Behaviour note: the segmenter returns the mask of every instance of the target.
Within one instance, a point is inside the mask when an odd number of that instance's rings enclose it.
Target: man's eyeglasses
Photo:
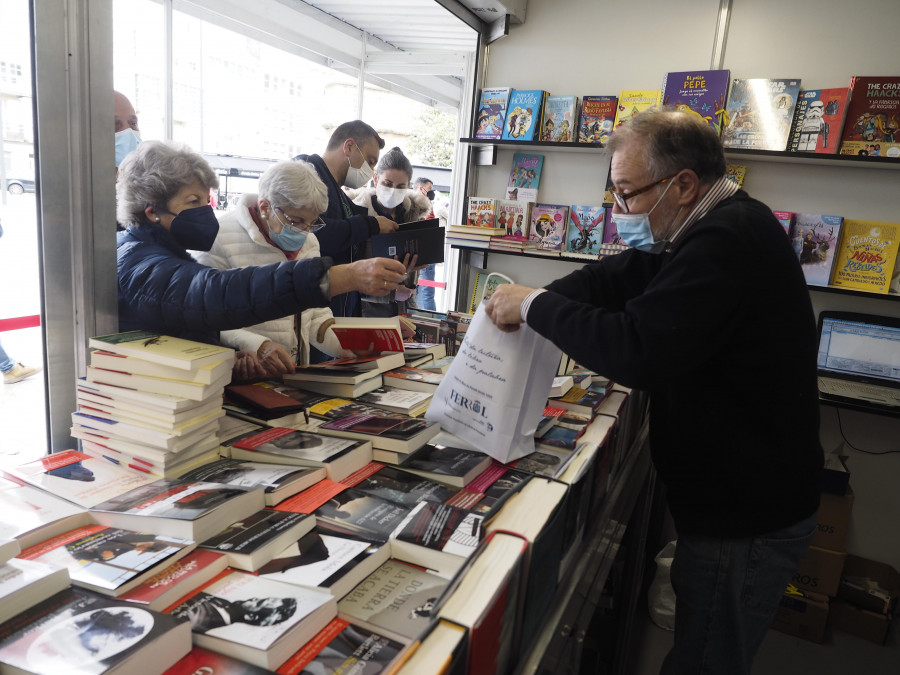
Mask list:
[[[318,228],[325,225],[324,221],[319,216],[309,224],[305,223],[301,220],[297,220],[286,214],[284,210],[278,206],[274,209],[280,213],[287,225],[298,231],[307,231]]]
[[[627,200],[646,192],[657,186],[665,183],[679,174],[676,173],[635,190],[625,193],[618,192],[611,190],[612,195],[620,209],[626,214],[630,213]]]

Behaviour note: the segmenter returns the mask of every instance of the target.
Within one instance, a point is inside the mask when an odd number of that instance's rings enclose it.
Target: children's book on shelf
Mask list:
[[[467,219],[466,223],[469,227],[488,228],[496,228],[496,223],[495,209],[497,199],[491,198],[478,197],[470,196],[468,200]]]
[[[631,119],[638,113],[651,107],[659,105],[661,100],[662,90],[621,90],[618,95],[616,116],[614,124],[614,130]]]
[[[91,514],[97,522],[110,527],[120,527],[145,532],[164,534],[199,541],[205,540],[228,525],[252,514],[266,506],[263,489],[249,489],[183,479],[161,479],[127,492],[91,508]]]
[[[470,313],[474,313],[483,301],[489,299],[496,289],[501,285],[509,283],[515,283],[510,277],[498,272],[489,272],[484,271],[476,274],[476,278],[472,296],[470,303]]]
[[[135,587],[152,574],[191,552],[196,546],[194,541],[181,538],[144,533],[99,525],[85,525],[24,549],[19,557],[67,568],[73,583],[96,592],[112,596],[118,596]]]
[[[602,206],[572,205],[569,208],[569,220],[566,232],[566,243],[564,251],[565,256],[593,259],[599,258],[606,218],[606,209]]]
[[[329,480],[340,480],[365,466],[371,459],[371,445],[365,442],[337,438],[307,431],[277,427],[263,430],[231,445],[231,458],[253,461],[290,463],[296,466],[320,467],[325,469]]]
[[[153,482],[154,478],[146,473],[136,472],[110,462],[95,458],[80,452],[70,450],[59,453],[55,453],[21,465],[4,468],[6,473],[44,491],[67,500],[84,508],[89,508],[127,492],[133,488]]]
[[[376,675],[389,672],[405,652],[405,644],[389,638],[374,631],[361,628],[341,619],[335,618],[325,628],[285,662],[277,672],[281,675]]]
[[[5,672],[55,674],[145,673],[149,675],[159,675],[191,651],[191,635],[189,625],[172,617],[125,602],[72,587],[57,593],[0,626],[0,658]]]
[[[801,84],[800,78],[735,78],[732,82],[727,107],[727,124],[722,135],[724,147],[739,150],[761,150],[784,151],[787,145]]]
[[[227,556],[230,567],[252,572],[256,571],[286,547],[311,531],[316,525],[315,519],[312,515],[264,509],[222,529],[219,533],[200,543],[201,548],[221,553]]]
[[[793,234],[793,229],[794,220],[797,214],[794,212],[777,210],[773,210],[773,214],[779,222],[789,237]]]
[[[541,176],[544,159],[544,155],[527,153],[514,153],[512,167],[507,185],[510,187],[537,189],[540,185]]]
[[[543,249],[559,251],[563,248],[568,211],[568,205],[545,204],[537,203],[532,207],[530,230],[530,239],[538,249]]]
[[[742,187],[746,174],[746,165],[740,165],[732,163],[726,163],[726,172],[725,177],[734,182],[740,187]]]
[[[795,112],[788,149],[792,152],[805,152],[821,154],[837,154],[840,144],[841,134],[847,113],[850,94],[850,87],[826,89],[801,90]]]
[[[415,451],[405,458],[399,468],[426,478],[462,488],[491,465],[491,458],[483,453],[472,450],[439,444],[432,442]]]
[[[851,93],[846,118],[841,136],[840,154],[896,157],[900,156],[900,98],[896,95],[900,87],[900,76],[852,76],[850,85]]]
[[[499,200],[497,204],[497,224],[506,229],[501,238],[515,241],[523,242],[528,240],[531,211],[533,205],[533,201],[509,200]]]
[[[198,548],[178,560],[162,568],[147,578],[140,584],[129,591],[119,596],[123,600],[144,606],[155,611],[163,611],[179,598],[207,582],[220,573],[228,567],[228,559],[224,554]]]
[[[52,595],[69,587],[70,579],[67,568],[25,559],[15,558],[0,565],[0,625],[19,613],[39,603]]]
[[[389,558],[391,548],[385,543],[377,543],[350,535],[331,534],[319,526],[281,551],[270,562],[257,569],[257,574],[264,577],[327,592],[338,598],[345,595]]]
[[[578,143],[598,143],[605,144],[613,130],[616,116],[618,97],[609,95],[590,95],[582,97],[579,121]]]
[[[330,594],[237,571],[226,570],[205,585],[183,597],[165,611],[174,618],[189,623],[195,644],[268,669],[278,668],[296,651],[297,647],[309,641],[336,616],[336,601]]]
[[[720,135],[724,126],[728,89],[730,81],[730,70],[702,70],[675,72],[669,72],[665,75],[662,88],[663,93],[662,102],[663,106],[672,106],[677,110],[694,114],[700,117]]]
[[[404,644],[414,638],[428,626],[433,605],[448,584],[448,580],[431,572],[396,559],[391,559],[386,562],[343,598],[338,604],[338,616],[351,623],[382,634]]]
[[[578,127],[578,120],[579,98],[574,95],[548,95],[545,100],[540,131],[540,141],[569,142],[574,142]]]
[[[476,116],[474,137],[478,139],[499,140],[502,136],[511,88],[506,87],[498,88],[485,88],[481,91]]]
[[[507,114],[501,140],[528,141],[539,140],[536,131],[540,123],[544,101],[547,96],[547,92],[543,90],[520,90],[514,89],[510,95],[507,110]]]
[[[894,223],[867,221],[845,218],[843,224],[843,232],[837,251],[831,285],[877,293],[888,293],[893,271],[897,263],[898,249],[900,242],[900,224]]]
[[[207,365],[227,361],[233,364],[235,353],[233,349],[165,335],[149,331],[131,331],[120,333],[90,337],[89,347],[127,356],[131,356],[188,371],[195,370]]]
[[[829,284],[834,266],[835,257],[841,237],[843,217],[839,216],[805,213],[797,213],[794,218],[792,242],[801,264],[807,284],[812,285],[825,286]]]

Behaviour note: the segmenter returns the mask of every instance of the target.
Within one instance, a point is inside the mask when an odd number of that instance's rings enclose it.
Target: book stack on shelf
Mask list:
[[[83,452],[95,457],[102,457],[160,477],[171,476],[209,460],[217,454],[219,419],[223,417],[222,396],[225,385],[230,382],[234,356],[233,349],[141,331],[91,337],[91,362],[85,379],[78,381],[76,396],[78,411],[72,414],[71,435],[81,441]]]

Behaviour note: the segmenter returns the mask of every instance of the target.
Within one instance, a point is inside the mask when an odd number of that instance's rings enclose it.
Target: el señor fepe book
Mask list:
[[[727,122],[722,137],[725,148],[782,151],[786,149],[801,84],[800,78],[735,78],[732,83],[727,106]]]
[[[841,137],[840,154],[896,157],[900,156],[900,76],[853,76],[850,84],[851,92],[846,119]]]
[[[807,152],[821,154],[837,154],[840,144],[841,134],[847,113],[850,94],[849,87],[826,89],[800,90],[788,147],[790,152]]]
[[[720,135],[724,124],[727,96],[730,79],[730,70],[698,70],[667,73],[664,79],[662,105],[671,106],[680,111],[694,114],[700,117]]]
[[[486,88],[482,90],[476,115],[474,137],[478,139],[499,140],[502,135],[511,88],[507,87],[500,88]]]
[[[543,90],[514,90],[510,95],[504,128],[501,138],[505,140],[531,141],[539,139],[536,130],[540,123],[543,106],[547,93]]]
[[[618,96],[591,95],[582,97],[579,122],[578,143],[606,143],[614,127]]]

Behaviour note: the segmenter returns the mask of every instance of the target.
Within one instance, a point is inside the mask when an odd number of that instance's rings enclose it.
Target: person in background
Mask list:
[[[725,177],[725,160],[720,139],[708,125],[692,115],[668,110],[653,110],[639,114],[612,135],[609,145],[614,201],[612,218],[630,250],[604,258],[537,290],[509,283],[498,288],[486,305],[487,315],[504,331],[525,323],[583,365],[629,387],[650,392],[650,450],[679,536],[670,577],[676,594],[674,645],[665,660],[660,673],[749,674],[754,656],[773,619],[786,586],[803,559],[816,526],[823,455],[820,445],[816,366],[817,344],[814,314],[799,261],[770,208],[752,198]]]
[[[323,225],[315,230],[323,255],[331,257],[336,264],[348,263],[363,258],[366,244],[372,235],[396,231],[398,224],[388,217],[367,215],[367,211],[352,202],[341,190],[342,185],[354,189],[364,187],[373,176],[373,168],[377,163],[385,142],[371,126],[358,119],[339,125],[332,134],[323,154],[298,155],[292,159],[307,161],[313,165],[328,191],[328,207],[322,216]],[[332,297],[331,308],[335,316],[361,316],[361,303],[358,292]]]
[[[436,310],[435,298],[435,291],[434,287],[425,285],[417,286],[417,291],[415,299],[416,305],[420,308],[433,311]],[[433,203],[435,196],[432,180],[423,176],[419,176],[413,182],[413,188],[424,194],[432,205],[430,212],[423,218],[435,218],[435,213]],[[419,273],[419,279],[433,281],[435,277],[435,265],[431,264],[424,267]]]
[[[366,208],[370,217],[384,217],[398,223],[420,220],[431,212],[431,201],[418,191],[410,189],[412,177],[412,165],[399,147],[394,147],[382,156],[375,168],[375,187],[363,187],[356,190],[345,188],[344,192],[352,199],[354,204]],[[387,296],[362,297],[362,315],[368,317],[383,317],[396,316],[406,311],[407,302],[415,292],[414,260],[406,260],[409,275],[407,285],[399,288]]]
[[[0,342],[0,372],[3,376],[3,380],[4,384],[11,384],[16,383],[33,376],[41,371],[41,367],[36,367],[26,366],[20,362],[17,362],[7,354],[3,347],[2,342]],[[3,235],[2,222],[0,225],[0,239]]]
[[[329,258],[314,258],[225,270],[210,268],[195,261],[187,251],[209,251],[218,236],[219,224],[209,202],[209,189],[218,186],[218,178],[204,158],[181,143],[146,140],[121,163],[117,185],[117,215],[128,230],[117,234],[117,259],[119,327],[122,331],[141,329],[217,344],[220,330],[232,330],[291,315],[315,307],[325,307],[332,296],[355,290],[383,296],[399,288],[407,270],[401,262],[384,258],[367,259],[336,266]],[[243,359],[257,356],[239,352],[234,374],[240,374]]]
[[[327,189],[310,163],[300,161],[282,161],[268,168],[258,181],[258,194],[244,193],[235,208],[218,214],[219,230],[214,244],[208,252],[192,251],[193,257],[202,264],[219,269],[225,269],[316,258],[320,256],[317,238],[310,230],[318,222],[319,214],[327,208]],[[240,329],[223,331],[220,337],[224,344],[256,355],[265,375],[272,376],[294,371],[295,364],[309,364],[311,345],[330,357],[353,357],[354,353],[342,349],[330,326],[335,320],[329,307],[305,309],[298,317],[290,315]]]
[[[127,155],[136,149],[141,142],[138,118],[131,102],[124,94],[114,90],[115,150],[115,164],[117,168]]]

